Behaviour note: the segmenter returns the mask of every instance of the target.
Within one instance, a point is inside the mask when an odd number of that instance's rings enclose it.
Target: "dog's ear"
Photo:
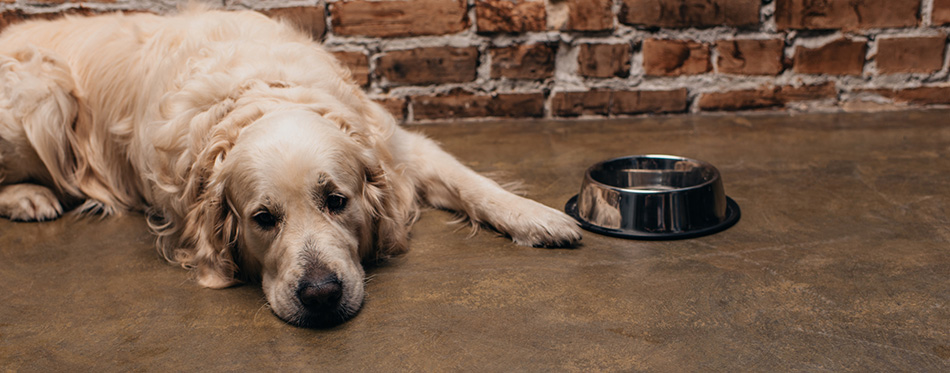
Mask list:
[[[228,287],[240,283],[236,278],[238,267],[235,261],[235,254],[239,232],[237,217],[226,201],[223,183],[218,183],[208,187],[187,215],[184,224],[183,238],[187,239],[192,246],[192,251],[183,263],[196,270],[198,284],[203,286],[216,289]]]
[[[363,259],[373,261],[385,260],[390,257],[404,253],[408,250],[409,232],[412,224],[416,218],[416,213],[412,202],[413,192],[406,187],[405,183],[398,183],[391,179],[396,175],[388,174],[380,165],[371,165],[366,168],[366,179],[363,190],[363,201],[370,212],[372,237],[371,246],[361,250]]]
[[[181,244],[185,249],[180,250],[174,261],[196,270],[198,284],[211,288],[225,288],[239,283],[236,276],[239,269],[235,259],[239,234],[238,216],[227,202],[225,191],[226,181],[221,172],[226,157],[243,128],[260,116],[260,110],[254,107],[246,107],[231,111],[212,131],[210,138],[198,154],[182,192],[182,199],[185,203],[186,212],[182,226]]]

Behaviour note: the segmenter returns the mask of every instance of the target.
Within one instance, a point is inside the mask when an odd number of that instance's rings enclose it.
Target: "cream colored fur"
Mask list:
[[[178,16],[116,15],[29,22],[9,27],[0,36],[0,215],[17,220],[44,220],[58,217],[67,205],[105,214],[145,211],[158,238],[159,251],[168,260],[194,269],[201,286],[224,288],[245,279],[259,279],[276,315],[295,325],[327,325],[348,319],[360,308],[364,296],[362,263],[406,252],[410,228],[420,206],[427,205],[454,210],[480,224],[490,225],[523,246],[566,246],[581,239],[575,223],[561,212],[512,194],[458,162],[426,137],[401,129],[384,109],[366,97],[334,58],[304,34],[254,12],[191,11]]]

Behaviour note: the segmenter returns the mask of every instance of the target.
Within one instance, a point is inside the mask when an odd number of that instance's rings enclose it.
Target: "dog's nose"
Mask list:
[[[313,311],[330,309],[338,306],[342,297],[342,283],[336,275],[332,273],[321,273],[317,276],[308,276],[300,282],[297,292],[297,296],[301,304],[309,310]]]

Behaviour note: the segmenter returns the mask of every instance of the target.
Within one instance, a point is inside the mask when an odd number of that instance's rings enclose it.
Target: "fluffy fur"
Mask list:
[[[67,207],[107,214],[144,210],[158,239],[159,252],[168,260],[194,270],[199,284],[220,289],[245,280],[259,279],[273,312],[288,323],[304,326],[332,325],[353,317],[364,298],[362,262],[381,259],[407,251],[410,227],[421,205],[455,210],[475,223],[490,225],[519,244],[531,246],[567,246],[581,239],[574,221],[558,211],[514,195],[459,163],[426,137],[399,128],[385,110],[365,96],[333,56],[296,29],[253,12],[194,11],[175,16],[115,15],[28,22],[7,28],[0,38],[0,215],[24,221],[55,219]]]

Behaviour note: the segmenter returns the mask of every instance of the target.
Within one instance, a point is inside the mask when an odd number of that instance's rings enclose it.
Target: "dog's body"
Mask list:
[[[360,91],[335,59],[301,32],[253,12],[195,11],[176,16],[118,15],[29,22],[9,27],[0,36],[0,214],[19,221],[56,219],[68,204],[81,204],[79,210],[112,213],[134,210],[148,211],[164,258],[196,270],[199,284],[214,288],[228,287],[242,278],[259,278],[272,309],[279,317],[295,325],[327,325],[347,320],[360,308],[363,298],[363,262],[399,254],[407,250],[409,229],[419,207],[426,204],[460,212],[474,222],[490,225],[522,246],[565,246],[581,239],[575,224],[561,212],[512,194],[458,162],[425,137],[400,129],[389,114]]]

